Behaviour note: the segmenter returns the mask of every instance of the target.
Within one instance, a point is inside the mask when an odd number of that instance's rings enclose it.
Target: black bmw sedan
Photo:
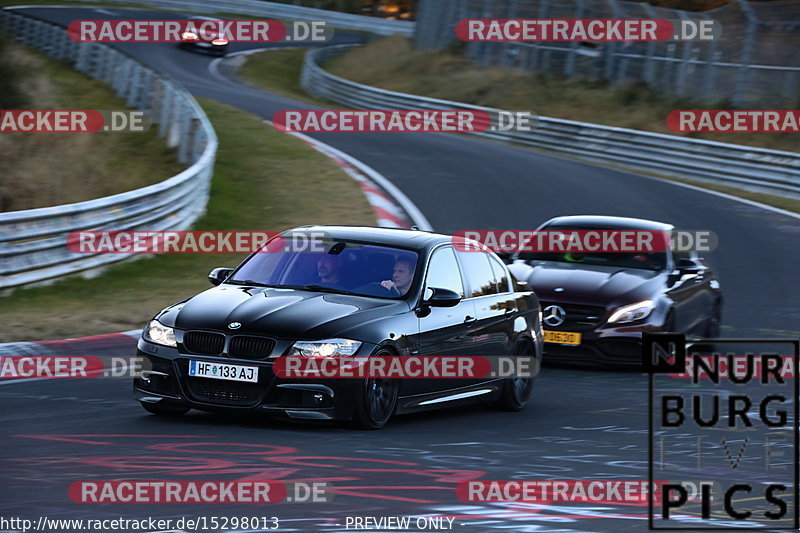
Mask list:
[[[203,410],[252,410],[294,419],[347,421],[359,428],[380,428],[395,414],[476,403],[492,403],[504,409],[519,410],[527,404],[533,388],[533,376],[414,379],[372,377],[345,379],[291,379],[273,370],[281,358],[349,361],[386,356],[398,358],[432,358],[446,356],[512,356],[530,359],[537,369],[542,356],[543,338],[540,306],[534,293],[515,279],[494,253],[457,250],[452,237],[422,231],[373,228],[318,226],[298,228],[282,234],[282,244],[274,239],[235,268],[214,269],[208,278],[215,287],[160,311],[145,327],[137,349],[143,369],[134,380],[134,396],[148,412],[161,415],[180,415],[192,408]],[[311,242],[318,235],[313,247],[286,246],[286,242]]]
[[[551,361],[637,365],[641,364],[641,341],[643,332],[680,332],[697,337],[714,338],[719,336],[723,299],[719,281],[710,265],[691,250],[664,249],[657,251],[576,253],[547,251],[519,252],[510,258],[510,269],[519,279],[527,282],[541,300],[545,338],[545,352]],[[674,239],[674,225],[649,220],[606,216],[562,216],[547,221],[537,230],[543,232],[632,232],[661,234]]]

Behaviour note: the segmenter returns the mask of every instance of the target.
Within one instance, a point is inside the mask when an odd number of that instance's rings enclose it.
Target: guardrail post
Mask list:
[[[203,128],[200,118],[192,117],[190,125],[190,138],[188,150],[188,158],[190,162],[194,162],[198,160],[199,156],[202,152]]]
[[[151,89],[149,112],[154,124],[158,124],[157,134],[162,137],[161,128],[163,122],[162,120],[161,111],[165,97],[165,82],[154,76]]]
[[[746,0],[736,0],[738,6],[741,8],[747,19],[744,42],[742,46],[742,54],[739,62],[740,66],[736,84],[732,100],[735,107],[740,107],[744,105],[747,99],[751,66],[750,64],[755,41],[758,33],[758,19]]]
[[[159,125],[158,136],[163,137],[168,136],[172,130],[172,124],[170,123],[172,115],[173,101],[173,91],[170,83],[162,79],[163,92],[163,96],[159,105]],[[174,146],[175,144],[170,144],[170,140],[168,138],[168,146]]]
[[[646,48],[644,60],[643,77],[645,82],[650,85],[655,85],[655,62],[653,58],[655,53],[657,43],[654,41],[648,41],[646,44]],[[649,3],[645,2],[641,4],[648,18],[653,19],[658,18],[654,8]]]
[[[121,60],[114,52],[113,57],[109,58],[110,74],[112,85],[115,91],[116,96],[121,98],[125,96],[127,86],[129,82],[128,71],[129,61]]]
[[[149,115],[152,120],[154,120],[152,111],[154,106],[154,93],[157,87],[157,83],[154,72],[148,69],[143,68],[141,97],[137,103],[137,107],[145,111],[147,115]]]
[[[196,119],[192,117],[190,109],[183,102],[182,107],[181,129],[180,142],[178,150],[178,160],[182,163],[188,163],[191,159],[191,154],[194,135],[194,127]]]
[[[786,105],[791,105],[795,106],[800,105],[800,91],[798,91],[798,71],[786,71],[781,89],[781,96],[784,100]]]
[[[116,51],[109,47],[102,47],[101,80],[111,85],[113,89],[117,92],[117,87],[116,83],[118,78],[120,64],[117,60],[117,56]]]
[[[571,51],[566,56],[565,60],[564,73],[568,78],[572,78],[575,73],[575,67],[577,59],[577,52],[579,43],[576,41],[572,41],[569,46]],[[582,19],[586,8],[585,1],[587,0],[575,0],[575,10],[573,19]]]
[[[613,77],[616,55],[618,48],[618,42],[607,42],[604,52],[604,58],[605,60],[603,77],[613,84],[619,84],[619,80]],[[610,18],[621,18],[619,14],[620,10],[616,0],[606,0],[611,9],[612,14]]]
[[[540,45],[536,42],[530,43],[531,49],[528,55],[528,68],[532,70],[538,70],[540,67]],[[549,7],[548,0],[539,0],[538,19],[546,19]]]
[[[498,43],[502,53],[501,55],[500,64],[506,66],[514,68],[519,68],[520,64],[519,49],[519,44],[511,42],[512,43]],[[513,19],[517,18],[518,8],[518,0],[507,0],[508,9],[506,15],[507,19]]]
[[[683,49],[682,60],[679,64],[675,84],[675,93],[679,95],[685,95],[688,71],[688,64],[690,57],[693,44],[692,41],[687,40],[682,43]],[[686,20],[689,18],[684,11],[677,11],[678,14],[681,20]]]
[[[181,136],[181,122],[182,106],[176,91],[174,88],[170,87],[171,98],[170,99],[170,106],[168,115],[167,132],[167,145],[170,147],[178,146]]]
[[[91,43],[76,43],[76,56],[75,69],[79,71],[84,73],[88,73],[89,65],[89,58],[90,50]]]
[[[91,45],[90,49],[88,74],[95,79],[102,80],[103,69],[105,65],[103,63],[105,56],[104,49],[101,45],[94,43],[87,43]]]
[[[129,107],[138,108],[140,103],[142,91],[142,67],[137,63],[132,63],[132,74],[131,72],[129,87],[126,104]]]
[[[714,96],[715,81],[717,68],[716,63],[718,59],[718,39],[712,39],[709,44],[707,51],[707,60],[705,63],[705,71],[704,88],[703,93],[705,98],[709,101],[715,100]],[[709,20],[711,17],[707,15]]]

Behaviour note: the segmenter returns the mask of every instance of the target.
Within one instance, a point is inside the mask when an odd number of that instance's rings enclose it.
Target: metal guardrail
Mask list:
[[[110,85],[119,97],[126,98],[127,105],[147,112],[158,126],[158,136],[165,137],[168,146],[177,147],[179,162],[192,164],[183,171],[161,183],[108,197],[72,204],[4,213],[0,213],[0,291],[7,292],[11,289],[83,272],[87,273],[132,256],[127,254],[80,254],[71,252],[66,245],[68,233],[81,230],[180,230],[188,228],[206,209],[218,141],[211,124],[203,111],[191,95],[177,83],[108,46],[95,43],[78,43],[70,40],[64,28],[7,10],[0,10],[0,24],[18,43],[38,48],[53,58],[74,61],[76,69]]]
[[[675,136],[539,116],[536,129],[531,132],[480,132],[475,134],[549,150],[589,161],[618,164],[632,169],[656,172],[662,175],[735,186],[747,190],[800,199],[800,153],[786,152]],[[375,109],[459,109],[495,112],[500,110],[455,102],[390,91],[353,82],[334,75],[324,70],[318,63],[346,52],[352,45],[340,45],[310,51],[306,54],[301,76],[301,86],[311,94],[352,108]]]
[[[123,6],[132,3],[181,12],[190,12],[210,14],[219,13],[229,13],[281,20],[304,21],[324,21],[336,28],[374,33],[385,35],[402,35],[413,37],[416,23],[408,21],[399,21],[333,11],[258,0],[215,0],[207,2],[201,2],[197,0],[103,0],[108,4],[118,3]],[[77,0],[95,3],[98,0]]]

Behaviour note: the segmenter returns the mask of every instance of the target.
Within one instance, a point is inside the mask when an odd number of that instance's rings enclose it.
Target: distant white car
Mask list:
[[[212,54],[221,56],[227,53],[229,42],[225,36],[215,35],[203,35],[189,31],[184,31],[181,36],[181,41],[178,46],[185,49],[200,49],[208,51]],[[191,20],[206,21],[210,20],[214,21],[219,20],[211,17],[194,16],[189,18]]]

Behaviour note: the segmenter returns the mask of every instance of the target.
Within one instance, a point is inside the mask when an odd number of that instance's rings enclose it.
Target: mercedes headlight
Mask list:
[[[196,40],[198,39],[198,35],[196,33],[187,31],[188,32],[183,32],[181,36],[182,40]]]
[[[363,342],[354,340],[337,338],[315,341],[299,341],[294,344],[289,355],[300,355],[310,357],[326,357],[353,356]]]
[[[645,318],[650,315],[650,314],[654,308],[654,302],[651,300],[646,300],[622,307],[613,312],[608,321],[608,323],[615,323],[619,324],[637,321]]]
[[[173,347],[177,347],[177,344],[173,328],[165,326],[155,319],[149,322],[143,332],[143,338],[148,341],[158,344]]]

